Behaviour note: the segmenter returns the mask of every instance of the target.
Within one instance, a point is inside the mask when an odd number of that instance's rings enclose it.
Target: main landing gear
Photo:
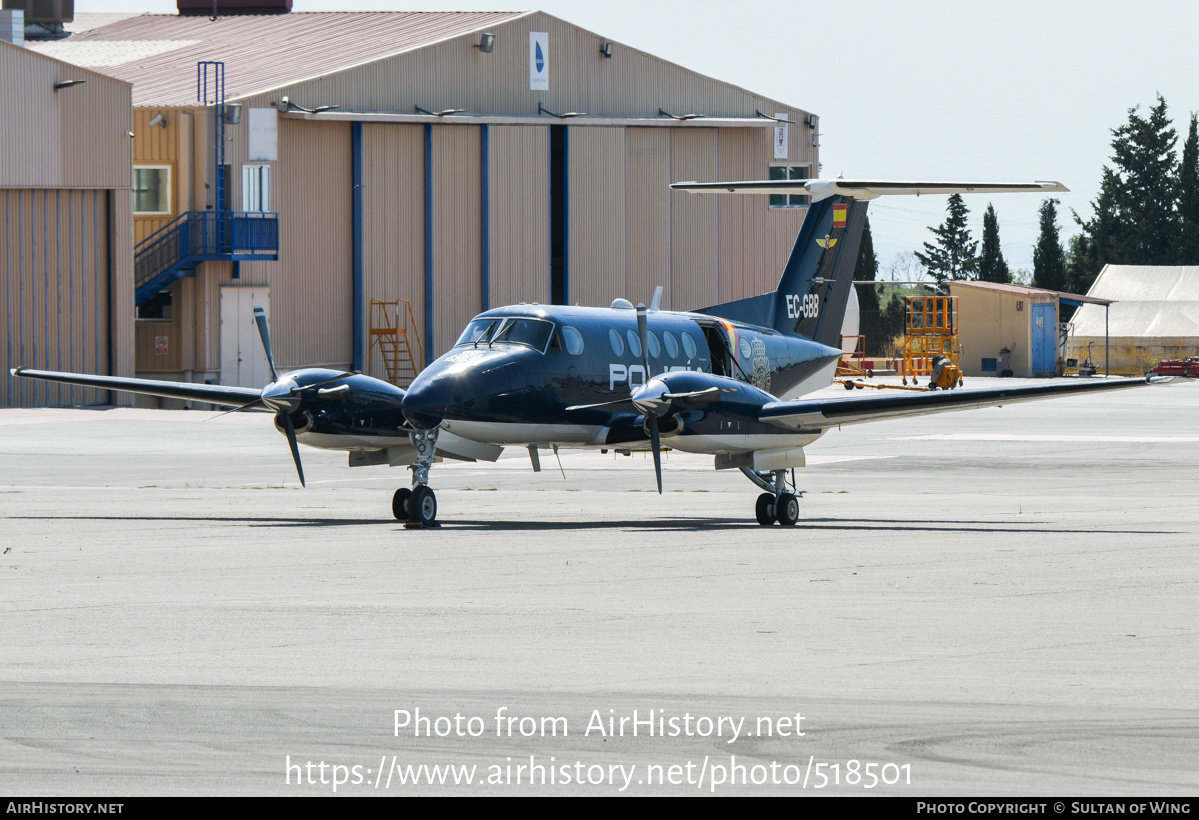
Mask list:
[[[758,523],[764,526],[768,526],[776,522],[783,526],[794,526],[799,518],[799,495],[788,491],[785,470],[777,470],[772,473],[759,473],[747,468],[742,468],[742,472],[754,483],[766,491],[759,496],[756,503],[755,512]]]
[[[435,456],[437,433],[437,428],[431,430],[415,431],[409,434],[413,446],[417,449],[418,457],[410,466],[413,474],[413,483],[411,488],[400,488],[394,493],[392,505],[393,516],[398,520],[405,521],[409,527],[436,527],[440,525],[436,522],[437,504],[435,493],[428,485],[428,473]]]

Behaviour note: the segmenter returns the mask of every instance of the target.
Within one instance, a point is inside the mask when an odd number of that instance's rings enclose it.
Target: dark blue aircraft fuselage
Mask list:
[[[690,436],[734,431],[742,436],[780,432],[758,422],[757,412],[765,401],[794,397],[828,385],[841,352],[805,338],[700,314],[666,311],[648,312],[649,373],[645,373],[635,310],[628,308],[590,308],[559,306],[517,305],[486,311],[471,322],[455,347],[428,367],[411,384],[403,401],[404,414],[414,426],[427,429],[440,426],[466,438],[495,444],[552,443],[599,446],[646,440],[640,416],[627,398],[633,390],[663,373],[694,372],[728,377],[735,385],[721,399],[720,429],[705,430],[703,409],[690,410],[681,417]]]

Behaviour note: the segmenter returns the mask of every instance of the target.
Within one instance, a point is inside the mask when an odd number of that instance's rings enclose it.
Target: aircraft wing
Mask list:
[[[117,377],[35,370],[23,367],[19,367],[9,371],[13,376],[108,390],[113,390],[203,402],[240,408],[261,398],[261,391],[253,388],[163,381],[148,379]]]
[[[1017,402],[1051,398],[1077,394],[1139,387],[1170,380],[1152,377],[1111,379],[1080,379],[1075,383],[1054,383],[1042,385],[984,388],[929,392],[906,392],[896,395],[848,397],[771,402],[763,405],[759,414],[759,421],[789,429],[815,432],[846,424],[855,424],[936,413],[1003,405]]]
[[[815,202],[835,195],[860,200],[871,200],[884,195],[943,195],[959,193],[1062,193],[1070,190],[1057,181],[1039,181],[1028,183],[905,181],[836,179],[829,180],[812,179],[808,180],[755,180],[728,182],[679,182],[671,184],[672,189],[700,193],[772,194],[795,194],[811,196]]]

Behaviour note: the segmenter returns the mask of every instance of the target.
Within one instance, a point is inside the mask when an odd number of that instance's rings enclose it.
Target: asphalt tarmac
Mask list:
[[[308,489],[299,488],[286,445],[267,415],[121,409],[0,411],[0,793],[44,796],[173,794],[790,794],[1167,796],[1199,793],[1199,384],[1186,383],[843,428],[812,445],[797,487],[805,491],[796,528],[759,527],[752,512],[758,491],[737,472],[714,472],[709,457],[665,455],[665,495],[657,496],[649,456],[567,452],[541,455],[542,472],[533,474],[524,451],[510,451],[496,464],[439,463],[432,471],[442,528],[410,531],[390,517],[391,493],[409,480],[405,469],[346,467],[344,454],[303,449]]]

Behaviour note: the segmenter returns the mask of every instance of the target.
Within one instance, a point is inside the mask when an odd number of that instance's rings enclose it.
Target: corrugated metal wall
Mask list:
[[[664,289],[661,307],[669,310],[674,304],[671,276],[671,212],[672,196],[668,187],[671,181],[671,130],[663,128],[628,128],[627,133],[626,185],[627,199],[627,277],[626,290],[631,300],[648,303],[657,285]]]
[[[476,126],[440,126],[432,128],[433,194],[433,267],[435,316],[434,351],[437,356],[451,347],[468,321],[480,311],[482,301],[480,281],[482,200],[480,150],[480,129]]]
[[[11,378],[7,369],[24,365],[32,368],[110,374],[110,265],[108,192],[99,190],[39,190],[1,189],[0,194],[0,267],[5,309],[0,314],[0,338],[5,346],[6,362],[0,404],[15,406],[52,406],[108,402],[108,392]]]
[[[403,299],[411,303],[415,327],[408,328],[414,361],[420,354],[416,339],[424,340],[424,271],[425,257],[424,234],[424,127],[419,125],[368,125],[363,125],[364,227],[364,296],[367,306],[372,299],[388,301]],[[381,354],[375,353],[370,374],[380,378],[385,377]],[[365,316],[365,329],[369,336],[370,313]],[[362,343],[368,351],[369,338]],[[364,366],[372,358],[365,355]]]
[[[569,301],[582,305],[608,305],[615,297],[648,300],[648,294],[629,294],[627,288],[626,265],[626,128],[575,127],[569,130],[570,179],[569,184],[570,213],[569,224]]]
[[[491,202],[489,213],[491,248],[490,279],[490,303],[492,307],[525,302],[549,303],[549,187],[548,128],[543,126],[491,126],[490,131],[490,148]]]
[[[125,133],[131,129],[131,84],[49,58],[7,43],[0,43],[0,109],[7,113],[0,120],[0,184],[7,188],[125,188],[130,186],[131,141]],[[53,91],[55,82],[82,78],[85,83]]]
[[[676,192],[672,194],[672,245],[671,288],[674,307],[681,309],[697,308],[720,302],[718,197]],[[671,137],[671,175],[674,180],[693,180],[702,181],[718,179],[718,129],[679,129],[673,131]]]

